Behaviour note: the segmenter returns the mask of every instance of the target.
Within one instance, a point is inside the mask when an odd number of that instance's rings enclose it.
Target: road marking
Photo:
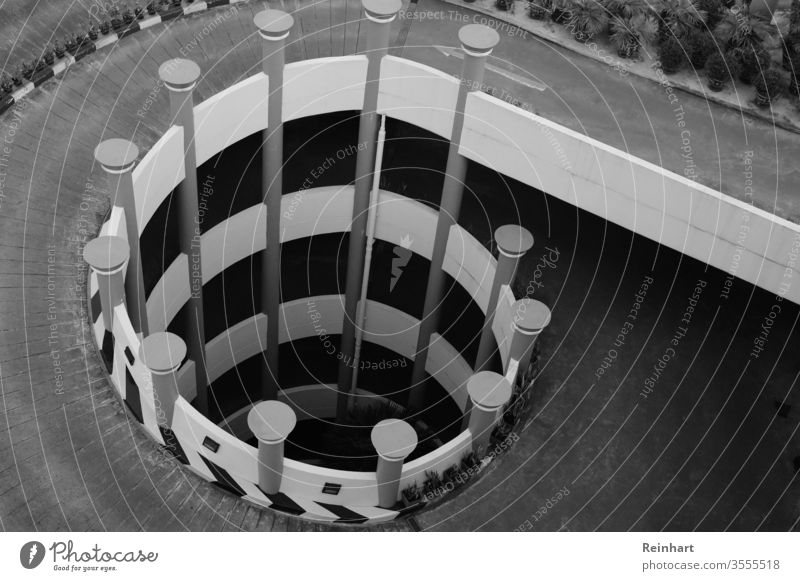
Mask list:
[[[509,79],[519,84],[539,91],[544,91],[547,87],[540,82],[530,79],[518,74],[490,64],[486,64],[486,70]],[[463,54],[459,51],[445,47],[434,45],[434,48],[447,57],[463,58]]]

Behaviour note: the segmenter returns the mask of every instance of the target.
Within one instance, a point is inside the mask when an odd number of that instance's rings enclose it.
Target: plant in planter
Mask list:
[[[149,0],[146,5],[145,8],[148,14],[152,16],[156,14],[157,13],[156,0]]]
[[[59,59],[63,58],[66,54],[66,50],[64,44],[57,40],[54,44],[54,49],[55,57]]]
[[[126,6],[122,13],[123,24],[128,25],[135,20],[135,15],[132,9],[126,5]]]
[[[403,504],[407,507],[418,504],[424,501],[420,487],[416,483],[412,483],[402,490],[401,496]]]
[[[67,34],[64,38],[64,42],[66,51],[73,53],[75,52],[78,44],[75,36],[71,34]]]
[[[657,32],[657,24],[654,17],[641,13],[625,19],[617,18],[612,19],[610,39],[620,57],[632,59],[638,58],[642,46],[653,41]]]
[[[55,60],[55,52],[53,47],[49,45],[44,51],[42,55],[42,59],[46,65],[50,65],[54,64]]]
[[[91,41],[97,40],[99,33],[97,26],[92,22],[90,20],[89,26],[87,30],[87,35]]]
[[[38,72],[43,70],[47,67],[47,63],[44,58],[44,56],[41,57],[35,61],[34,68],[34,72]]]
[[[22,65],[18,65],[14,70],[11,75],[12,81],[15,86],[21,86],[23,83],[25,77],[24,77]]]
[[[469,472],[469,470],[473,469],[479,464],[480,460],[477,455],[474,451],[470,451],[461,458],[460,463],[461,470],[465,472]]]
[[[111,27],[111,23],[109,14],[106,10],[103,15],[99,25],[99,30],[101,34],[106,35],[110,33]]]
[[[757,77],[755,81],[755,102],[757,106],[762,107],[767,106],[781,96],[786,89],[787,84],[784,75],[776,69],[772,68]]]
[[[458,482],[459,476],[459,465],[452,465],[443,472],[442,478],[445,485],[452,483],[453,486],[456,486],[460,483]]]
[[[603,6],[595,0],[573,0],[570,11],[571,16],[566,26],[570,31],[576,40],[580,42],[586,42],[592,39],[596,35],[606,29],[608,20],[607,14]]]
[[[685,55],[684,50],[680,43],[672,36],[667,36],[659,45],[659,58],[663,72],[666,74],[673,74],[679,70],[685,61]]]
[[[529,17],[536,20],[543,20],[548,14],[552,12],[552,8],[553,4],[552,0],[529,0],[527,6],[527,12]]]
[[[710,55],[706,61],[705,68],[709,83],[709,88],[715,92],[721,91],[726,84],[738,73],[738,62],[732,58],[726,59],[724,55],[719,51],[715,51]]]
[[[10,93],[13,91],[14,83],[11,77],[7,73],[3,72],[0,76],[0,90],[5,93]]]
[[[114,5],[108,12],[108,16],[110,20],[111,27],[116,31],[120,29],[123,25],[123,21],[122,14],[118,6]]]
[[[144,18],[145,12],[138,0],[135,4],[133,11],[136,18],[136,19],[141,20]]]
[[[505,11],[510,11],[512,8],[514,0],[495,0],[495,6],[498,10]]]
[[[746,84],[752,84],[755,79],[767,69],[769,69],[771,58],[768,52],[762,48],[744,47],[730,50],[731,57],[738,61],[739,67],[739,80]]]
[[[702,69],[705,65],[705,63],[712,51],[715,50],[715,44],[711,35],[701,29],[695,29],[690,32],[685,43],[689,61],[695,69]]]
[[[181,0],[171,0],[171,3],[173,7],[180,7],[181,5]]]
[[[441,494],[442,481],[437,471],[433,470],[426,470],[425,473],[426,478],[423,484],[422,489],[423,495],[429,498],[434,497]]]

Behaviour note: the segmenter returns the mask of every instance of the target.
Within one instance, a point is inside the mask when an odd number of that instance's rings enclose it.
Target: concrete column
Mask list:
[[[513,307],[514,317],[513,323],[514,327],[514,334],[510,350],[510,357],[519,361],[518,376],[525,373],[528,367],[536,340],[540,333],[549,323],[551,319],[550,309],[543,303],[537,300],[526,297],[515,302]]]
[[[517,266],[521,257],[533,246],[533,237],[530,232],[521,226],[511,225],[506,225],[499,227],[495,233],[495,238],[498,250],[497,267],[492,284],[487,311],[482,332],[474,369],[478,371],[484,370],[490,361],[494,352],[493,347],[495,341],[492,329],[500,290],[502,285],[510,285],[513,281]]]
[[[416,432],[407,422],[397,419],[387,419],[377,423],[371,431],[371,439],[378,455],[378,461],[376,475],[380,507],[388,509],[392,507],[397,503],[403,464],[406,457],[417,447],[418,439]]]
[[[115,307],[124,303],[125,294],[124,285],[124,270],[130,254],[127,240],[117,236],[100,236],[86,244],[83,251],[84,260],[89,264],[96,273],[101,301],[102,315],[106,331],[113,332],[113,313]]]
[[[132,171],[139,153],[137,146],[131,142],[123,139],[114,138],[101,142],[94,151],[95,159],[108,174],[109,194],[115,206],[123,207],[124,212],[130,258],[126,269],[125,282],[125,292],[128,313],[135,332],[140,336],[147,336],[149,332],[144,285],[140,252],[138,217],[136,206],[132,177]]]
[[[512,395],[512,387],[509,381],[501,374],[489,371],[481,371],[472,376],[468,381],[467,388],[472,406],[470,411],[468,428],[472,435],[473,450],[481,457],[486,453],[489,444],[492,431],[496,423],[499,410],[508,403]]]
[[[263,71],[269,78],[268,115],[268,127],[262,132],[262,190],[265,194],[265,208],[267,220],[266,233],[266,249],[262,254],[261,296],[262,312],[267,316],[266,365],[262,367],[262,400],[276,400],[279,387],[279,320],[280,306],[281,246],[280,233],[283,159],[283,124],[282,120],[283,80],[285,60],[285,41],[294,23],[293,17],[281,10],[266,9],[256,14],[253,21],[262,39],[263,59]]]
[[[275,494],[279,492],[282,479],[284,460],[284,442],[296,425],[296,414],[287,404],[274,400],[258,402],[250,411],[247,419],[249,428],[258,441],[258,486],[266,494]]]
[[[159,332],[146,337],[141,343],[139,356],[152,375],[154,398],[157,424],[171,431],[173,421],[175,404],[179,396],[177,373],[187,353],[186,345],[182,339],[173,333]]]
[[[439,306],[442,299],[445,276],[442,268],[451,226],[458,224],[468,160],[458,153],[463,126],[465,105],[468,93],[480,89],[483,79],[486,59],[499,41],[499,35],[494,29],[478,24],[471,24],[463,27],[458,31],[464,54],[462,78],[457,100],[434,244],[426,290],[422,319],[420,325],[409,396],[409,408],[413,411],[420,411],[425,401],[426,364],[431,334],[437,331],[440,318]]]
[[[196,166],[193,90],[201,73],[199,66],[191,60],[173,59],[162,64],[159,69],[159,76],[169,91],[171,119],[172,123],[183,128],[185,178],[177,187],[178,226],[180,251],[187,255],[190,286],[190,297],[185,317],[185,325],[189,356],[194,363],[197,394],[195,405],[204,415],[208,414],[208,377],[206,369],[201,242],[201,228],[198,207],[198,187]]]
[[[377,108],[381,60],[387,54],[391,25],[402,6],[401,0],[361,0],[365,15],[366,39],[366,52],[368,63],[363,109],[360,119],[351,230],[349,238],[343,326],[340,345],[341,356],[338,372],[337,420],[341,422],[345,420],[347,413],[348,397],[352,383],[353,371],[351,364],[354,358],[357,310],[364,269],[370,190],[375,164],[379,119]]]

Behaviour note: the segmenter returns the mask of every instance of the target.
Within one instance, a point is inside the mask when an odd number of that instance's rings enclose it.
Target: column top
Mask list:
[[[191,90],[195,85],[201,74],[200,68],[194,61],[180,58],[176,58],[163,62],[159,68],[159,77],[167,86],[170,90],[185,91]]]
[[[253,22],[259,30],[261,37],[270,40],[279,40],[285,38],[294,24],[294,18],[289,14],[281,10],[273,9],[267,9],[257,13],[254,17]]]
[[[151,372],[161,375],[175,371],[181,364],[187,352],[186,344],[179,336],[168,332],[158,332],[150,335],[143,340],[140,349],[140,356],[143,362]]]
[[[290,406],[285,403],[275,400],[269,400],[256,403],[248,413],[247,420],[248,426],[258,440],[270,443],[278,443],[286,439],[296,425],[296,415]]]
[[[509,381],[502,375],[498,373],[490,371],[482,371],[471,376],[467,383],[467,391],[473,403],[478,407],[487,411],[492,411],[497,409],[508,402],[512,395],[512,387]]]
[[[537,300],[528,298],[524,298],[515,302],[513,306],[514,315],[514,325],[520,331],[526,334],[537,334],[543,330],[549,323],[551,319],[551,311],[545,304]]]
[[[517,225],[504,225],[497,229],[495,233],[495,238],[500,252],[509,257],[518,257],[524,254],[533,246],[534,240],[532,234],[526,229]]]
[[[362,0],[362,5],[368,18],[374,21],[381,22],[391,22],[402,7],[402,0]]]
[[[418,437],[412,426],[400,419],[387,419],[379,422],[374,426],[371,432],[371,440],[379,456],[387,460],[394,461],[403,460],[417,447]]]
[[[84,260],[94,269],[102,274],[112,274],[116,271],[120,270],[129,258],[130,251],[129,246],[126,240],[117,236],[101,236],[92,240],[85,245],[83,252]]]
[[[95,147],[94,156],[96,161],[107,171],[113,173],[123,173],[133,168],[139,153],[138,147],[130,141],[119,138],[113,138],[103,141]]]
[[[474,56],[485,56],[491,53],[492,49],[499,43],[500,38],[498,32],[494,29],[482,24],[469,24],[460,28],[458,34],[463,49]]]

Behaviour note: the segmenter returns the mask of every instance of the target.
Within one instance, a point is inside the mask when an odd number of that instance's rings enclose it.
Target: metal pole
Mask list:
[[[390,25],[403,5],[401,0],[362,0],[366,18],[366,47],[368,63],[363,110],[360,118],[352,222],[349,240],[344,312],[340,349],[341,356],[338,372],[337,420],[343,422],[346,418],[353,372],[352,363],[355,346],[355,328],[357,307],[364,269],[367,217],[371,182],[370,178],[374,170],[378,124],[377,104],[381,61],[386,54],[389,41]]]
[[[194,119],[193,90],[201,74],[199,66],[190,59],[173,59],[163,63],[159,68],[159,76],[169,90],[172,123],[183,128],[185,178],[177,187],[178,222],[180,251],[187,255],[190,296],[185,316],[185,325],[189,358],[194,362],[197,397],[194,404],[201,413],[208,416],[208,378],[206,367],[202,264],[201,227],[198,209],[198,191]]]
[[[262,132],[262,190],[265,194],[265,208],[267,220],[266,233],[266,250],[261,254],[262,270],[261,296],[262,312],[267,316],[266,363],[262,368],[261,388],[263,401],[277,399],[279,387],[279,339],[281,252],[280,233],[283,157],[283,124],[282,120],[283,80],[285,60],[285,41],[294,23],[293,17],[283,11],[268,9],[255,14],[254,22],[262,39],[263,58],[262,63],[263,71],[269,80],[268,113],[268,127]]]
[[[409,395],[408,406],[411,411],[420,411],[425,403],[426,364],[431,335],[437,331],[440,318],[438,307],[442,299],[445,277],[442,269],[451,227],[458,223],[468,160],[458,153],[464,119],[464,110],[468,93],[479,89],[482,83],[486,60],[500,39],[495,30],[481,24],[471,24],[463,27],[458,31],[464,54],[462,78],[457,100],[434,244],[425,296],[422,318],[420,322],[418,339]]]
[[[369,206],[369,210],[364,272],[358,306],[355,347],[353,362],[353,378],[351,392],[357,390],[361,347],[364,331],[367,295],[375,230],[379,211],[379,188],[385,138],[385,117],[382,116],[380,129],[378,135],[376,160]]]

